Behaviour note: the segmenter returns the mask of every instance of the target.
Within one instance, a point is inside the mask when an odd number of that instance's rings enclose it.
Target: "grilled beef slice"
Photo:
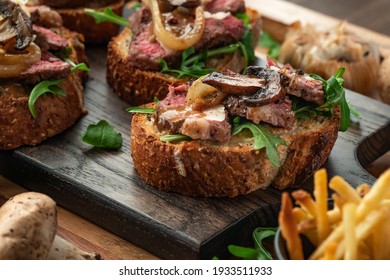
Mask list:
[[[174,66],[179,65],[181,58],[181,52],[164,48],[156,39],[154,34],[151,32],[152,28],[152,21],[150,11],[144,7],[132,15],[129,20],[135,34],[130,44],[127,59],[128,65],[134,67],[145,70],[159,71],[161,68],[157,61],[162,57],[169,65]],[[242,21],[230,15],[223,19],[207,18],[205,24],[205,29],[199,42],[194,46],[197,51],[214,48],[220,46],[236,42],[243,36],[245,29]]]

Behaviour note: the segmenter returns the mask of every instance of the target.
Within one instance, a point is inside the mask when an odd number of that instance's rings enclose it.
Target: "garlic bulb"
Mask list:
[[[308,73],[315,73],[325,78],[329,78],[333,74],[341,67],[345,67],[346,69],[344,76],[345,81],[344,86],[350,89],[370,96],[376,88],[380,63],[378,46],[346,30],[345,22],[343,22],[335,28],[326,32],[318,32],[311,25],[303,26],[300,24],[294,24],[286,36],[286,38],[281,48],[280,61],[283,63],[289,63],[296,68],[301,68]]]

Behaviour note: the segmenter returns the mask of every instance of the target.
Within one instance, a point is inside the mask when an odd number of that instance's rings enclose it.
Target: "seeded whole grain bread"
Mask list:
[[[75,123],[80,116],[86,113],[83,103],[83,94],[84,90],[83,85],[86,77],[84,72],[80,71],[76,71],[66,77],[66,78],[59,86],[66,92],[66,96],[50,94],[45,94],[39,97],[35,104],[37,115],[34,119],[28,107],[29,90],[27,88],[23,91],[8,91],[7,94],[0,94],[0,150],[7,150],[16,148],[25,145],[36,145],[46,139],[62,132]],[[55,30],[68,40],[69,45],[73,50],[69,58],[76,63],[85,62],[86,59],[82,44],[78,33],[72,32],[65,28],[60,28]]]
[[[229,142],[222,144],[209,141],[183,141],[179,143],[160,142],[160,134],[153,124],[154,122],[152,115],[138,114],[133,114],[131,129],[131,151],[134,165],[140,177],[150,185],[160,190],[179,193],[190,196],[213,197],[233,197],[246,194],[271,185],[279,189],[298,186],[324,164],[337,138],[340,121],[340,111],[336,109],[332,118],[320,117],[314,119],[297,121],[292,129],[270,128],[271,132],[279,136],[286,142],[286,146],[278,145],[278,151],[281,164],[279,168],[272,165],[266,155],[264,150],[253,150],[253,139],[243,135],[234,136]],[[154,105],[148,103],[148,108]]]
[[[116,24],[107,22],[98,24],[96,23],[94,18],[84,12],[84,7],[77,8],[54,8],[61,15],[63,22],[64,26],[83,35],[87,44],[102,44],[107,43],[110,39],[118,34],[120,29],[120,26]],[[125,2],[124,0],[119,0],[106,7],[94,8],[96,10],[101,11],[108,7],[112,9],[116,14],[121,15]]]
[[[116,94],[125,101],[133,105],[139,105],[151,102],[155,96],[159,99],[163,99],[168,92],[167,85],[179,85],[187,81],[173,76],[154,71],[144,70],[127,65],[126,61],[132,34],[131,30],[126,28],[117,36],[112,39],[108,45],[107,66],[107,79],[108,83]],[[228,69],[234,72],[240,72],[244,67],[245,62],[243,56],[238,51],[232,54],[227,54],[213,61],[209,61],[211,68],[215,67],[215,69],[220,71]],[[254,38],[253,42],[257,42],[260,34],[261,26],[261,20],[260,15],[257,11],[247,8],[246,12],[249,16],[252,28],[252,33]]]

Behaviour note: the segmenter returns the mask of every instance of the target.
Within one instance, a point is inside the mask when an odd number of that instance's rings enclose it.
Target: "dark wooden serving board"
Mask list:
[[[124,111],[129,106],[112,93],[106,83],[105,74],[105,49],[97,48],[88,50],[92,70],[85,94],[85,104],[89,111],[88,115],[80,119],[74,127],[36,147],[25,147],[12,151],[0,152],[0,173],[28,189],[48,194],[62,206],[114,233],[165,259],[209,259],[216,255],[222,256],[228,244],[247,244],[251,239],[251,231],[258,226],[276,226],[280,192],[272,188],[233,199],[207,199],[186,197],[178,194],[160,192],[147,186],[137,175],[130,156],[129,135],[131,115]],[[390,149],[390,107],[356,93],[348,92],[346,96],[361,113],[363,119],[358,123],[354,123],[348,132],[339,134],[338,140],[326,165],[330,176],[337,174],[341,175],[353,185],[363,182],[371,183],[376,179],[365,171],[358,161],[367,164]],[[93,149],[80,140],[80,136],[89,124],[94,123],[102,119],[109,121],[124,137],[123,147],[118,151],[105,151]],[[310,181],[304,188],[310,188]]]

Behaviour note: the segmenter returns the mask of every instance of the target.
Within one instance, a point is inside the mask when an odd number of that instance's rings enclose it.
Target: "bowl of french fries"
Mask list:
[[[372,186],[364,183],[354,188],[340,176],[335,176],[328,181],[326,169],[321,169],[314,174],[314,185],[313,196],[305,190],[296,190],[290,194],[286,192],[282,194],[281,207],[279,215],[279,226],[274,242],[276,257],[280,259],[286,259],[301,260],[305,259],[314,260],[318,259],[327,260],[344,260],[390,259],[390,169],[386,170],[375,182]]]

